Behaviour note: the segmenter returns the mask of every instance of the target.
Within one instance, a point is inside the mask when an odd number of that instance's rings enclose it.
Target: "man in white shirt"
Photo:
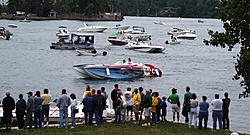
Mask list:
[[[132,97],[131,87],[129,86],[128,85],[127,90],[124,94],[126,101],[126,107],[127,115],[127,119],[129,119],[129,114],[128,116],[129,112],[130,110],[131,112],[130,120],[133,120],[132,111],[133,113],[132,108],[133,108]]]
[[[216,125],[217,121],[218,118],[219,125],[219,129],[222,130],[222,107],[223,103],[222,100],[219,99],[219,94],[215,94],[215,98],[211,103],[211,104],[213,107],[213,111],[212,115],[213,119],[213,131],[217,130],[216,129]]]

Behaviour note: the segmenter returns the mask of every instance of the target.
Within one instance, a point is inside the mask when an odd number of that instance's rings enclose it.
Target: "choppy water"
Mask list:
[[[77,56],[77,52],[65,50],[63,51],[49,49],[50,43],[57,40],[55,33],[59,25],[66,25],[71,32],[77,31],[79,27],[83,26],[83,21],[69,21],[65,20],[57,21],[33,21],[30,23],[21,23],[15,20],[0,20],[0,26],[6,26],[11,23],[17,24],[19,28],[8,28],[14,35],[10,41],[0,40],[0,70],[0,98],[3,99],[5,95],[5,91],[9,90],[12,96],[17,100],[19,93],[26,93],[29,91],[43,90],[45,88],[49,89],[53,99],[57,98],[60,94],[62,88],[66,88],[68,93],[77,93],[77,99],[80,100],[87,84],[93,88],[98,89],[103,86],[108,90],[109,94],[117,82],[124,93],[126,86],[138,87],[143,86],[145,90],[150,88],[154,91],[159,91],[161,96],[169,96],[173,87],[177,88],[182,103],[186,85],[191,87],[191,92],[195,92],[198,96],[199,102],[204,94],[208,97],[208,102],[213,101],[215,92],[219,94],[221,99],[225,91],[229,92],[229,95],[231,99],[230,114],[231,129],[241,131],[250,132],[249,128],[250,118],[248,105],[250,105],[249,99],[238,99],[238,93],[244,90],[238,86],[238,82],[231,79],[235,73],[234,66],[235,59],[232,58],[238,53],[239,48],[234,49],[231,53],[224,49],[209,46],[205,46],[202,41],[209,38],[207,33],[207,29],[217,30],[222,31],[222,24],[219,20],[213,19],[202,19],[205,23],[198,23],[196,19],[159,18],[137,17],[125,17],[124,21],[120,22],[87,22],[97,25],[112,27],[117,24],[126,25],[139,25],[145,27],[147,33],[153,34],[152,44],[157,45],[161,45],[167,48],[164,53],[156,54],[142,53],[130,50],[126,50],[121,46],[112,46],[107,40],[107,36],[116,31],[110,28],[103,33],[95,33],[95,46],[98,51],[107,51],[108,55],[104,57]],[[145,78],[125,81],[117,80],[85,80],[80,78],[72,69],[72,65],[83,63],[108,64],[126,59],[130,56],[134,62],[150,63],[163,70],[163,76],[158,78]],[[167,35],[167,31],[172,30],[173,27],[179,27],[188,30],[196,30],[198,38],[194,40],[183,40],[181,44],[177,45],[166,45],[165,40],[171,38]],[[210,107],[209,121],[209,125],[212,126],[212,107]],[[168,24],[164,26],[154,24],[154,21],[161,21]],[[168,110],[168,119],[172,119],[172,113],[169,105]],[[185,118],[181,116],[181,122]]]

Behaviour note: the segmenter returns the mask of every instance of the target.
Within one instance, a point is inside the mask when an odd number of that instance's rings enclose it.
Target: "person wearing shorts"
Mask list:
[[[142,105],[144,108],[145,120],[145,124],[141,125],[144,126],[150,126],[150,119],[151,121],[150,117],[152,105],[152,96],[150,95],[151,91],[149,90],[146,91],[146,96],[145,97],[142,101]]]
[[[141,97],[140,93],[139,93],[137,88],[135,88],[133,94],[132,98],[133,96],[132,100],[133,104],[133,110],[135,114],[135,123],[138,123],[139,121],[139,109],[141,102]]]
[[[177,122],[178,124],[179,122],[179,117],[180,107],[180,103],[179,96],[175,93],[177,93],[177,89],[173,88],[172,90],[172,94],[168,97],[167,101],[171,104],[172,104],[173,119],[173,123],[176,123],[175,120],[175,111],[177,114]]]
[[[50,104],[51,96],[52,95],[48,94],[48,89],[44,89],[44,94],[42,96],[44,100],[43,99],[42,106],[42,125],[44,125],[44,116],[46,117],[47,123],[46,121],[46,126],[48,126],[49,122],[49,116]]]

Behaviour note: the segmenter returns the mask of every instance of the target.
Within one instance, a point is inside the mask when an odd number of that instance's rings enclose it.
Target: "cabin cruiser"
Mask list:
[[[198,36],[195,34],[190,33],[186,33],[184,34],[178,35],[177,38],[182,39],[186,39],[193,40]]]
[[[92,26],[94,25],[84,23],[84,27],[78,29],[78,32],[103,32],[104,30],[108,29],[108,27],[100,26]]]
[[[184,29],[177,28],[173,28],[174,30],[173,31],[169,31],[168,34],[169,35],[178,35],[188,33],[196,34],[196,31],[191,31],[193,30],[188,31],[182,30]]]
[[[112,29],[125,30],[127,30],[130,26],[129,25],[125,25],[123,26],[119,24],[119,25],[114,26],[116,27],[112,27]]]
[[[58,28],[58,32],[56,32],[56,36],[58,36],[60,38],[69,38],[70,34],[68,31],[66,26],[59,26]]]
[[[5,30],[5,28],[4,27],[0,27],[0,39],[9,40],[10,39],[12,35],[9,31],[10,30]]]
[[[167,48],[160,46],[148,45],[147,43],[143,42],[135,42],[131,43],[127,43],[129,44],[125,45],[125,49],[128,49],[142,52],[157,53],[161,53]]]
[[[128,62],[123,64],[120,62],[118,62],[114,64],[82,64],[73,66],[73,70],[79,75],[87,79],[129,79],[134,78],[153,77],[161,77],[162,73],[162,71],[158,68],[154,67],[153,65],[147,64]]]
[[[64,38],[60,38],[59,42],[52,42],[52,46],[51,44],[50,49],[55,49],[68,50],[85,49],[93,49],[94,45],[94,34],[76,33],[71,33],[71,39],[68,41],[67,42]]]

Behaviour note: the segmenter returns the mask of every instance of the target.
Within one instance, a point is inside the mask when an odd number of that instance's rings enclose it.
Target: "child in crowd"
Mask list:
[[[162,97],[163,102],[162,105],[162,121],[168,121],[166,120],[167,108],[166,97],[164,97],[166,96]]]

